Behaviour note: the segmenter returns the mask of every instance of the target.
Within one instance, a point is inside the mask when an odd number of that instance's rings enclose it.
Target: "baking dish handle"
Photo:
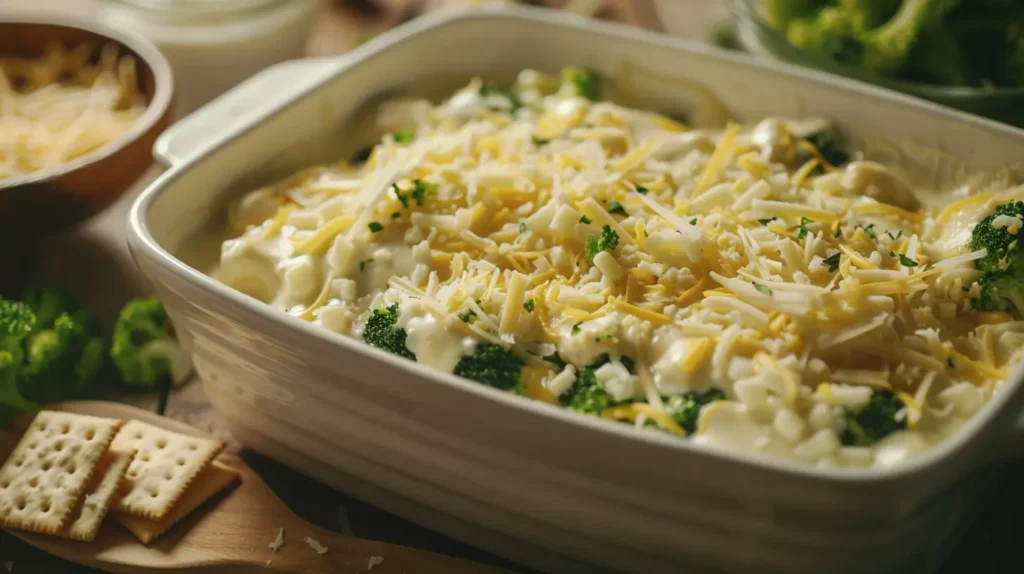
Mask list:
[[[339,61],[338,57],[292,60],[269,67],[250,77],[171,126],[157,139],[153,149],[154,157],[168,168],[178,165],[200,155],[234,135],[253,119],[262,115],[279,105],[291,95],[300,93],[323,80],[334,71]]]

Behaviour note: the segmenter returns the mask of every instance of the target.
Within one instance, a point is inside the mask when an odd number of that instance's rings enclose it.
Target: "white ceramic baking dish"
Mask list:
[[[136,261],[154,283],[192,352],[210,400],[245,445],[383,508],[467,542],[551,572],[600,571],[666,572],[727,570],[829,572],[928,571],[938,565],[999,475],[999,462],[1012,454],[1024,401],[1019,376],[954,438],[904,465],[885,471],[837,471],[696,448],[684,440],[578,415],[424,368],[280,313],[214,281],[175,257],[183,242],[223,211],[225,200],[233,191],[316,161],[335,159],[362,142],[339,143],[336,136],[360,106],[384,93],[415,92],[432,80],[451,77],[453,88],[474,75],[578,64],[613,76],[622,62],[699,82],[718,97],[734,117],[750,120],[773,114],[816,114],[834,118],[848,137],[927,142],[983,167],[1006,166],[1024,155],[1024,132],[871,87],[793,68],[756,62],[679,40],[554,13],[508,8],[438,14],[419,19],[338,59],[290,62],[259,74],[166,132],[155,152],[171,168],[140,196],[130,212],[129,242]],[[631,87],[666,106],[681,95],[668,85]]]

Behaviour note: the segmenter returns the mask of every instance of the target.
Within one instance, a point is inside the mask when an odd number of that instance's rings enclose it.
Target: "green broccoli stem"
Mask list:
[[[919,39],[923,31],[938,24],[949,11],[956,7],[960,0],[903,0],[896,14],[885,24],[860,36],[865,48],[862,65],[868,70],[885,74],[894,74],[900,72],[907,64],[911,49]]]

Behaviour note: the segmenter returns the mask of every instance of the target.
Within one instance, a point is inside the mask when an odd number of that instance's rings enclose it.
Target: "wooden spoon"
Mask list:
[[[503,572],[499,569],[393,544],[350,537],[322,529],[301,519],[282,503],[260,477],[237,456],[225,453],[218,457],[218,461],[239,471],[243,478],[238,486],[205,504],[150,545],[145,546],[108,516],[95,541],[89,543],[9,529],[9,533],[40,549],[66,560],[106,571],[130,573],[153,572],[280,572],[340,574],[368,571],[373,557],[372,574],[466,573]],[[97,401],[77,401],[48,406],[46,410],[57,410],[125,420],[136,419],[180,433],[201,436],[199,431],[183,423],[123,404]],[[0,459],[5,461],[34,415],[26,415],[0,431]],[[281,528],[285,529],[285,544],[276,554],[269,546]],[[320,556],[303,540],[310,537],[329,549]]]

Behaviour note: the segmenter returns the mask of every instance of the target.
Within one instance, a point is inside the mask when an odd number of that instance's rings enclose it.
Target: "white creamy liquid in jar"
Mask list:
[[[316,3],[312,0],[108,0],[101,4],[102,14],[108,23],[139,33],[154,42],[169,60],[174,75],[176,94],[175,118],[183,117],[255,73],[274,64],[304,56],[306,43],[312,26]]]

